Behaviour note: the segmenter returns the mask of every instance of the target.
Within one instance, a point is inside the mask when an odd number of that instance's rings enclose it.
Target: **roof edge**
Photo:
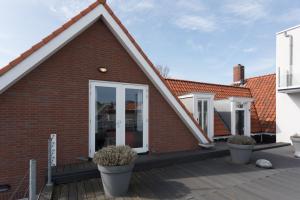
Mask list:
[[[165,80],[160,75],[158,71],[133,38],[125,27],[109,7],[104,1],[97,0],[97,1],[81,12],[55,31],[11,62],[5,68],[0,70],[0,83],[3,83],[0,89],[0,94],[36,67],[55,51],[60,49],[60,48],[78,34],[83,29],[95,20],[101,15],[106,22],[108,27],[116,33],[119,37],[116,37],[122,45],[127,48],[127,50],[131,56],[152,82],[167,102],[194,136],[199,143],[210,143],[211,141],[197,122],[189,113],[183,104],[172,91]],[[97,8],[99,10],[93,10]]]
[[[248,88],[237,86],[231,85],[219,84],[215,83],[211,83],[196,81],[190,80],[180,79],[170,78],[166,78],[167,82],[168,80],[173,81],[177,81],[186,82],[200,84],[212,85],[217,86],[228,87],[233,88],[237,88],[244,89],[248,90]]]
[[[259,78],[263,78],[263,77],[276,75],[276,73],[269,73],[271,74],[267,74],[256,76],[250,77],[245,79],[245,80]]]

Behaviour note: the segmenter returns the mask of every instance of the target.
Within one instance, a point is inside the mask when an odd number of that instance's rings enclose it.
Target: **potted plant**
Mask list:
[[[300,158],[300,134],[296,133],[297,134],[292,135],[290,138],[292,142],[292,144],[294,148],[294,156],[298,158]]]
[[[104,148],[103,148],[96,152],[93,159],[94,163],[98,164],[98,169],[100,172],[103,186],[106,197],[113,197],[122,196],[127,193],[130,180],[132,172],[134,166],[134,162],[138,154],[128,146],[109,146]]]
[[[253,138],[246,136],[237,135],[229,138],[227,143],[228,143],[229,148],[232,162],[238,164],[245,164],[250,162],[251,155],[255,144],[256,144],[255,140]]]

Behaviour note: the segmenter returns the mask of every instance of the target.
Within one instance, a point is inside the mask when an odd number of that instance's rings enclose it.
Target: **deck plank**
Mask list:
[[[61,187],[61,191],[58,199],[61,200],[68,200],[69,199],[68,192],[68,185],[67,184],[63,184]]]
[[[184,199],[191,200],[195,199],[206,200],[218,200],[222,199],[227,200],[276,200],[287,199],[285,200],[299,199],[298,187],[300,184],[300,160],[294,159],[291,155],[285,156],[281,164],[280,160],[286,154],[278,150],[281,153],[275,163],[275,169],[267,170],[255,167],[255,162],[248,165],[236,165],[229,162],[227,157],[194,162],[177,164],[176,165],[143,171],[134,172],[132,176],[128,194],[124,197],[116,198],[118,200],[132,200],[155,199]],[[64,199],[76,200],[85,199],[107,199],[104,194],[102,183],[100,177],[74,183],[57,185],[54,187],[53,200]],[[259,157],[269,158],[270,150],[264,154],[260,152]],[[276,158],[276,152],[271,155],[271,158]]]
[[[81,182],[77,182],[77,193],[78,199],[81,199],[79,200],[83,199],[87,199],[86,196],[85,192],[84,187],[83,181],[79,181]]]
[[[77,200],[78,198],[77,188],[77,184],[75,183],[71,183],[69,184],[68,185],[68,190],[69,196],[68,194],[70,200],[71,199]]]

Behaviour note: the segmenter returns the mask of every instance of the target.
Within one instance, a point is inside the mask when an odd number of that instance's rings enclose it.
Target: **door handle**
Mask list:
[[[122,122],[121,120],[117,120],[116,122],[116,126],[119,127],[120,127],[120,126]]]

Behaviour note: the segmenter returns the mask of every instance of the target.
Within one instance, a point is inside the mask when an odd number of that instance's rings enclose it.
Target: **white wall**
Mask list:
[[[277,142],[290,142],[290,136],[297,132],[300,133],[300,92],[287,94],[285,93],[281,93],[276,90],[276,134],[276,138]],[[284,36],[284,32],[276,34],[276,63],[277,79],[276,83],[278,89],[278,68],[285,69],[289,69],[289,39]],[[292,29],[288,30],[287,29],[287,33],[293,35],[294,44],[293,53],[293,71],[294,77],[297,76],[300,80],[300,27]]]

